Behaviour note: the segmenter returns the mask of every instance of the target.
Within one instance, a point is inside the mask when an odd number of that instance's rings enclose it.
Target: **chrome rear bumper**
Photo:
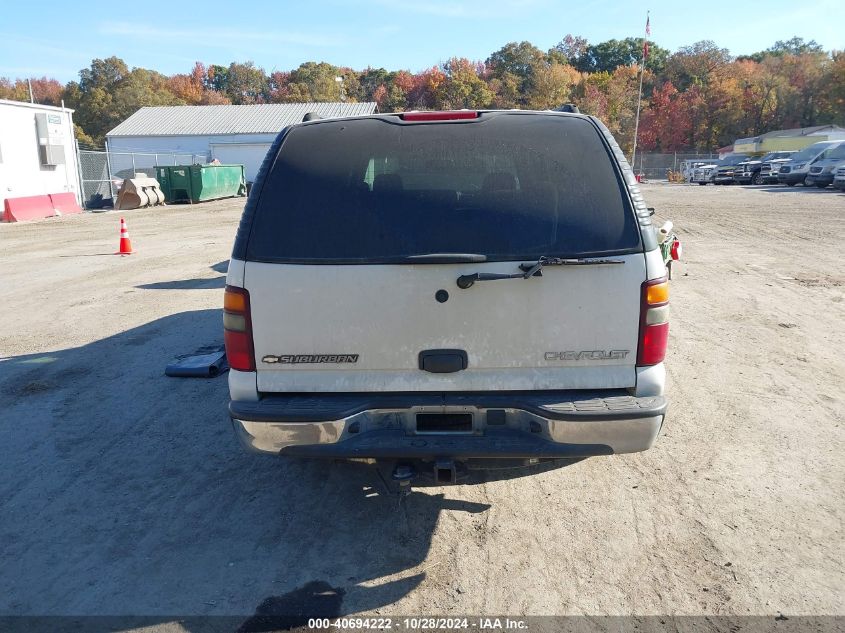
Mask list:
[[[485,458],[577,457],[644,451],[654,444],[663,422],[667,404],[662,396],[638,398],[627,395],[600,396],[577,392],[532,392],[528,393],[430,394],[343,394],[276,396],[253,402],[230,402],[230,413],[235,431],[242,443],[253,451],[294,456],[345,458]],[[417,414],[459,414],[471,420],[467,429],[459,432],[423,432],[417,427]]]

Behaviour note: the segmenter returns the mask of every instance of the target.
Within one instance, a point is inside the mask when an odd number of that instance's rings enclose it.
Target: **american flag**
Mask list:
[[[648,38],[651,34],[650,27],[650,18],[648,15],[646,24],[645,31],[646,38],[644,39],[643,52],[643,62],[647,59],[649,51],[649,47]]]

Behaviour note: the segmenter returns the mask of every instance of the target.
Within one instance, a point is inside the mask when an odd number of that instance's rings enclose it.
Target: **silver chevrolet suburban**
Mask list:
[[[460,110],[311,120],[283,129],[269,151],[244,209],[229,266],[224,304],[224,332],[229,364],[230,414],[237,436],[249,449],[286,456],[399,460],[433,465],[438,481],[452,481],[462,465],[507,460],[523,465],[544,460],[644,451],[655,443],[666,414],[664,357],[668,339],[668,281],[654,226],[634,176],[608,129],[594,117],[558,112]]]

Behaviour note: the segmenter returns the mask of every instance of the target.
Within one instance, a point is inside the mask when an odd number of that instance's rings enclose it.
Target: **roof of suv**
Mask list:
[[[548,116],[548,115],[593,120],[602,125],[599,120],[592,116],[581,113],[565,112],[554,110],[534,110],[513,108],[515,109],[472,109],[450,110],[416,110],[388,113],[374,113],[343,117],[318,116],[291,125],[309,125],[341,120],[377,119],[389,121],[397,119],[409,123],[420,123],[433,122],[444,123],[476,120],[485,114],[532,114]]]

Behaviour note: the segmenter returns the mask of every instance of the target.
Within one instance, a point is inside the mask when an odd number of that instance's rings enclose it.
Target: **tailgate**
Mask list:
[[[482,282],[464,290],[456,287],[457,276],[479,272],[514,273],[519,262],[377,265],[319,265],[246,263],[244,285],[250,293],[258,388],[262,392],[313,392],[595,389],[634,387],[641,284],[646,279],[645,260],[641,253],[615,256],[625,264],[544,268],[541,277]],[[432,373],[419,369],[419,352],[444,349],[466,351],[467,368],[453,373]],[[435,298],[440,289],[450,296],[442,303]]]

